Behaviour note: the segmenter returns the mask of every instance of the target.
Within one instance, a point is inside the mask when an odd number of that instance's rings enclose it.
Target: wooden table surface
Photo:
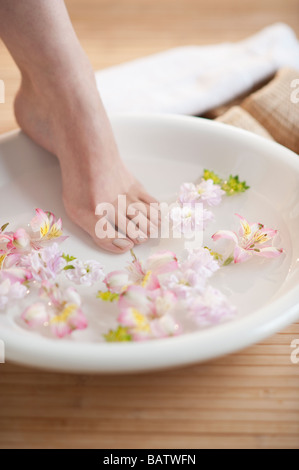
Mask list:
[[[93,376],[49,373],[9,364],[0,365],[0,448],[167,448],[299,448],[299,364],[292,364],[290,358],[290,342],[299,337],[299,322],[261,343],[234,354],[204,364],[151,374],[119,376]],[[276,21],[285,21],[299,34],[299,0],[96,0],[67,0],[67,5],[77,33],[92,62],[95,70],[180,45],[213,43],[241,39]],[[16,127],[12,109],[13,97],[19,84],[19,74],[4,46],[0,43],[0,77],[6,84],[6,104],[0,104],[0,134]]]

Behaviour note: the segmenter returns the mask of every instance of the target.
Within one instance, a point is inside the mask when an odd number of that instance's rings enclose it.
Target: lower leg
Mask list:
[[[119,194],[126,194],[128,203],[136,203],[142,201],[148,203],[154,201],[126,169],[119,156],[111,128],[97,90],[93,72],[90,62],[81,47],[73,29],[64,4],[62,0],[54,0],[43,2],[39,0],[27,0],[23,2],[16,0],[0,0],[0,35],[6,44],[21,71],[22,80],[20,89],[15,101],[15,113],[20,127],[36,142],[57,155],[61,166],[63,185],[63,196],[66,209],[70,217],[93,237],[99,246],[114,252],[122,252],[133,247],[133,242],[129,236],[115,241],[110,239],[100,240],[95,235],[96,216],[94,211],[98,203],[105,202],[115,204]],[[146,222],[143,231],[147,232]]]

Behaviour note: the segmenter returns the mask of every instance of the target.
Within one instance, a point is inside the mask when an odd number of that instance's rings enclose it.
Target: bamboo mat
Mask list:
[[[0,448],[172,448],[299,448],[299,364],[292,364],[290,358],[290,342],[299,337],[299,322],[263,342],[232,355],[200,365],[151,374],[119,376],[94,376],[47,373],[10,364],[0,365]],[[179,45],[215,43],[226,40],[239,40],[276,21],[285,21],[299,34],[299,4],[297,0],[208,0],[108,0],[67,0],[67,4],[76,29],[95,69],[104,67]],[[19,74],[4,47],[0,43],[0,78],[6,83],[6,104],[0,104],[0,134],[16,127],[12,110],[13,97],[18,86]]]

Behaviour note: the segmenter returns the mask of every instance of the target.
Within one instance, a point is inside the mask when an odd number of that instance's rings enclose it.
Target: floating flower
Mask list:
[[[27,269],[23,267],[21,267],[16,266],[16,267],[5,268],[5,270],[3,267],[0,271],[0,280],[8,279],[13,283],[19,282],[21,284],[28,280],[32,278],[31,272]]]
[[[231,305],[226,296],[212,286],[208,285],[202,292],[201,294],[194,298],[193,302],[189,306],[189,312],[188,316],[199,326],[204,327],[217,324],[232,318],[236,315],[236,311],[235,307]]]
[[[207,248],[200,247],[200,248],[189,250],[188,256],[186,260],[183,265],[185,269],[187,268],[192,269],[202,276],[202,277],[206,279],[211,277],[220,267],[218,262]]]
[[[171,272],[177,269],[178,264],[176,256],[173,252],[169,251],[163,251],[154,254],[148,257],[146,261],[142,263],[135,257],[132,263],[127,266],[127,270],[129,273],[129,282],[140,285],[150,290],[153,290],[161,286],[157,276],[167,273]]]
[[[206,180],[203,180],[200,184],[196,185],[192,183],[184,183],[180,188],[179,197],[179,201],[181,204],[190,203],[196,203],[200,202],[205,203],[210,206],[215,206],[221,203],[222,197],[225,193],[220,186],[216,184],[210,179]]]
[[[196,232],[204,230],[208,222],[214,219],[213,213],[209,210],[205,209],[201,203],[194,204],[192,203],[186,203],[182,206],[179,204],[173,207],[170,212],[170,218],[172,221],[174,230],[185,235],[191,235]]]
[[[58,274],[60,274],[66,265],[66,262],[63,257],[63,254],[59,247],[58,243],[54,243],[38,251],[32,250],[29,254],[22,257],[22,265],[26,267],[31,273],[34,280],[38,281],[42,281],[56,278]]]
[[[268,258],[275,258],[281,255],[284,250],[272,246],[273,240],[277,233],[277,230],[265,228],[263,224],[257,223],[248,223],[246,219],[238,214],[236,214],[240,219],[241,227],[238,234],[232,231],[226,230],[222,230],[215,233],[212,237],[214,241],[224,238],[224,239],[228,239],[234,242],[235,246],[233,255],[226,260],[225,264],[227,264],[231,261],[238,263],[246,261],[254,256],[258,256]]]
[[[171,290],[181,299],[186,299],[200,294],[205,287],[207,279],[213,275],[219,268],[219,264],[210,253],[208,249],[204,248],[197,248],[199,249],[190,250],[187,259],[179,264],[179,268],[177,271],[165,279],[164,284],[167,288]]]
[[[21,316],[21,317],[29,327],[34,328],[41,326],[48,326],[50,317],[47,306],[45,303],[41,302],[35,302],[25,309]]]
[[[30,225],[33,231],[37,236],[31,241],[37,249],[43,246],[47,243],[53,241],[60,242],[64,241],[68,237],[63,236],[62,227],[62,220],[59,218],[58,220],[52,212],[45,212],[41,209],[37,208],[36,211],[36,216],[31,220]]]
[[[8,244],[8,248],[17,248],[18,250],[22,250],[22,251],[27,249],[30,248],[31,239],[30,236],[25,229],[21,228],[17,229],[12,235],[10,243]]]
[[[91,286],[95,283],[103,280],[104,276],[103,267],[100,263],[94,260],[85,261],[85,262],[76,259],[72,263],[72,265],[68,265],[68,269],[66,272],[66,276],[68,279],[76,284],[79,284],[87,286]]]
[[[143,287],[149,290],[153,290],[160,287],[158,276],[176,270],[178,265],[176,255],[170,251],[162,251],[149,256],[145,262],[141,263],[133,253],[133,261],[127,266],[126,270],[120,271],[114,271],[108,274],[104,280],[105,283],[110,292],[117,293],[121,293],[125,291],[129,285],[135,284]]]
[[[61,338],[73,332],[71,331],[85,329],[87,326],[87,321],[81,309],[81,299],[78,293],[74,288],[70,287],[62,291],[57,284],[53,285],[47,281],[42,283],[40,297],[46,301],[44,302],[38,302],[30,306],[23,312],[22,317],[27,324],[32,327],[37,327],[43,325],[49,327],[55,336]]]
[[[129,282],[129,274],[127,271],[123,270],[116,270],[118,271],[113,271],[111,272],[105,277],[104,282],[110,292],[118,294],[121,293],[127,289]]]
[[[14,281],[9,278],[2,275],[2,271],[0,271],[0,310],[7,306],[10,301],[23,298],[27,294],[27,289],[22,283],[18,281]]]
[[[118,321],[122,326],[127,328],[127,332],[132,336],[133,340],[141,340],[171,336],[178,334],[181,329],[172,315],[177,299],[173,292],[161,289],[153,291],[149,291],[140,286],[129,286],[125,293],[121,295],[118,305],[120,312]]]

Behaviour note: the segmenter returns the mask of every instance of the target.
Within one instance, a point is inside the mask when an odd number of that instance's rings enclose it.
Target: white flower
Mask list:
[[[195,205],[187,203],[182,206],[177,205],[171,209],[170,213],[170,217],[173,223],[173,226],[175,230],[182,233],[186,235],[190,235],[195,232],[202,231],[206,226],[208,222],[214,218],[212,212],[206,209],[199,203]]]
[[[192,183],[184,183],[180,188],[179,196],[179,200],[181,204],[189,203],[194,204],[200,202],[208,204],[210,206],[215,206],[220,204],[222,197],[225,193],[219,185],[213,183],[211,179],[207,180],[203,180],[200,184],[196,185]]]
[[[79,260],[76,260],[72,262],[73,269],[68,269],[66,272],[66,276],[68,279],[76,284],[82,284],[80,285],[90,286],[97,282],[104,280],[104,273],[102,265],[98,262],[94,260],[90,260],[83,262]]]

